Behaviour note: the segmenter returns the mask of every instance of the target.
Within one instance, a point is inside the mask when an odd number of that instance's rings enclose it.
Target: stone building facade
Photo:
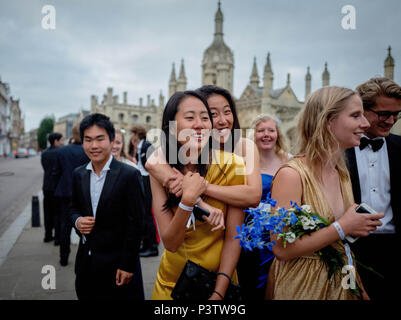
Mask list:
[[[23,137],[25,130],[24,123],[24,119],[19,105],[20,99],[14,100],[11,96],[10,101],[10,124],[9,135],[11,151],[16,149],[20,146],[22,137]]]
[[[9,84],[5,83],[0,80],[0,157],[5,156],[10,153],[10,149],[9,136],[8,132],[9,130],[9,104],[10,100],[9,95]]]
[[[139,104],[128,104],[127,92],[123,92],[123,98],[121,102],[118,95],[113,95],[113,88],[107,88],[107,93],[103,95],[101,103],[98,102],[98,97],[94,95],[91,96],[91,104],[90,113],[94,113],[98,112],[107,115],[114,124],[116,129],[125,131],[125,140],[127,143],[130,135],[130,128],[135,124],[143,125],[148,130],[152,128],[160,128],[162,119],[162,115],[165,102],[165,98],[161,92],[160,92],[158,104],[156,105],[155,100],[148,94],[146,103],[143,102],[143,98],[139,98]]]

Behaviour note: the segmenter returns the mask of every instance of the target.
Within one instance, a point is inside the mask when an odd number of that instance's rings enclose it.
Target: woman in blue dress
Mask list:
[[[260,158],[260,170],[262,181],[262,196],[261,200],[265,200],[270,191],[273,178],[278,169],[289,159],[290,154],[288,154],[283,135],[279,126],[279,121],[276,117],[266,114],[260,114],[253,121],[251,127],[254,131],[253,138],[259,152]],[[266,283],[268,272],[273,259],[273,255],[271,251],[267,249],[260,250],[256,249],[250,252],[243,249],[242,250],[238,266],[239,279],[242,290],[243,296],[245,300],[263,300],[265,295]],[[262,202],[259,205],[260,209],[268,205]]]

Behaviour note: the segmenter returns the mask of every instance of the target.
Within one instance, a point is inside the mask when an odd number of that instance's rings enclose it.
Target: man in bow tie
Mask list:
[[[358,261],[380,273],[384,279],[360,266],[358,270],[365,288],[371,299],[395,299],[399,294],[399,288],[401,276],[396,260],[398,255],[400,241],[401,225],[401,137],[389,132],[400,116],[401,108],[401,87],[393,81],[387,78],[373,78],[355,88],[363,100],[364,115],[369,122],[370,126],[361,140],[360,146],[346,150],[347,163],[351,178],[355,203],[366,203],[378,212],[384,212],[385,216],[382,220],[382,225],[368,237],[362,238],[355,242],[352,246],[353,251]]]

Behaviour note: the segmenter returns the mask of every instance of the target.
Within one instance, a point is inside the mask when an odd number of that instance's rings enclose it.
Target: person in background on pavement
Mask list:
[[[74,169],[90,161],[86,155],[82,147],[79,132],[79,122],[72,129],[72,133],[74,141],[72,144],[58,148],[56,152],[57,154],[57,160],[53,175],[57,176],[58,182],[55,193],[56,200],[59,206],[60,239],[60,264],[65,267],[68,263],[68,259],[70,252],[70,241],[72,226],[71,221],[69,218],[69,209],[72,193],[72,177]]]
[[[401,278],[398,265],[395,261],[396,252],[400,245],[401,219],[401,137],[390,133],[391,129],[400,117],[401,109],[401,86],[387,78],[373,78],[358,86],[356,90],[362,98],[364,114],[370,125],[362,137],[360,145],[346,150],[346,152],[354,196],[356,203],[365,203],[378,212],[385,212],[385,217],[381,219],[382,225],[368,237],[359,239],[351,245],[357,260],[384,276],[384,280],[376,274],[361,268],[359,272],[365,287],[372,300],[381,299],[395,299],[399,297],[399,285],[401,285]]]
[[[142,175],[145,193],[145,213],[143,225],[143,234],[142,243],[140,251],[140,256],[145,257],[158,256],[158,244],[156,234],[156,226],[152,211],[152,193],[151,191],[149,174],[145,167],[147,159],[153,151],[153,147],[150,142],[146,141],[146,130],[143,126],[135,125],[131,129],[131,143],[135,148],[137,150],[135,156],[139,169]]]
[[[54,193],[58,182],[56,177],[53,173],[53,169],[57,162],[57,158],[56,149],[63,145],[63,136],[59,133],[54,132],[49,134],[48,139],[51,146],[41,153],[41,162],[44,172],[42,191],[43,191],[43,200],[44,222],[45,233],[44,242],[54,241],[55,246],[59,244],[59,233],[60,229],[57,204],[55,200]],[[53,228],[54,230],[54,237],[53,234]]]
[[[85,152],[90,159],[89,163],[74,170],[73,179],[72,202],[70,214],[74,225],[81,235],[75,266],[76,279],[75,286],[78,299],[82,300],[95,299],[143,299],[143,292],[132,291],[132,278],[137,271],[143,212],[143,203],[140,186],[141,173],[137,169],[114,159],[111,153],[115,136],[114,127],[109,118],[102,114],[97,113],[89,115],[82,120],[80,127],[80,133]]]
[[[112,156],[117,160],[138,169],[138,166],[133,162],[128,159],[125,152],[125,148],[124,133],[120,130],[115,131],[115,136],[113,144],[111,151]],[[137,270],[132,279],[132,285],[134,289],[133,292],[137,292],[142,298],[139,300],[144,300],[144,294],[143,281],[140,260],[138,255],[137,267],[136,271]],[[140,176],[141,179],[139,180],[141,187],[141,195],[143,202],[145,198],[144,193],[144,189],[143,185],[142,176]],[[133,195],[134,197],[139,195]]]

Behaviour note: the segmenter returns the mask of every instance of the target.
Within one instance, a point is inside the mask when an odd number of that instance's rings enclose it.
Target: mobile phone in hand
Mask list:
[[[197,205],[194,205],[193,212],[194,215],[196,219],[202,222],[204,222],[204,219],[202,217],[203,215],[207,217],[209,217],[210,213],[209,211]]]
[[[358,213],[365,214],[369,213],[370,214],[376,214],[377,212],[368,205],[365,203],[361,203],[356,209],[355,211]],[[348,235],[345,237],[348,242],[353,243],[360,237],[353,237],[349,235]]]

